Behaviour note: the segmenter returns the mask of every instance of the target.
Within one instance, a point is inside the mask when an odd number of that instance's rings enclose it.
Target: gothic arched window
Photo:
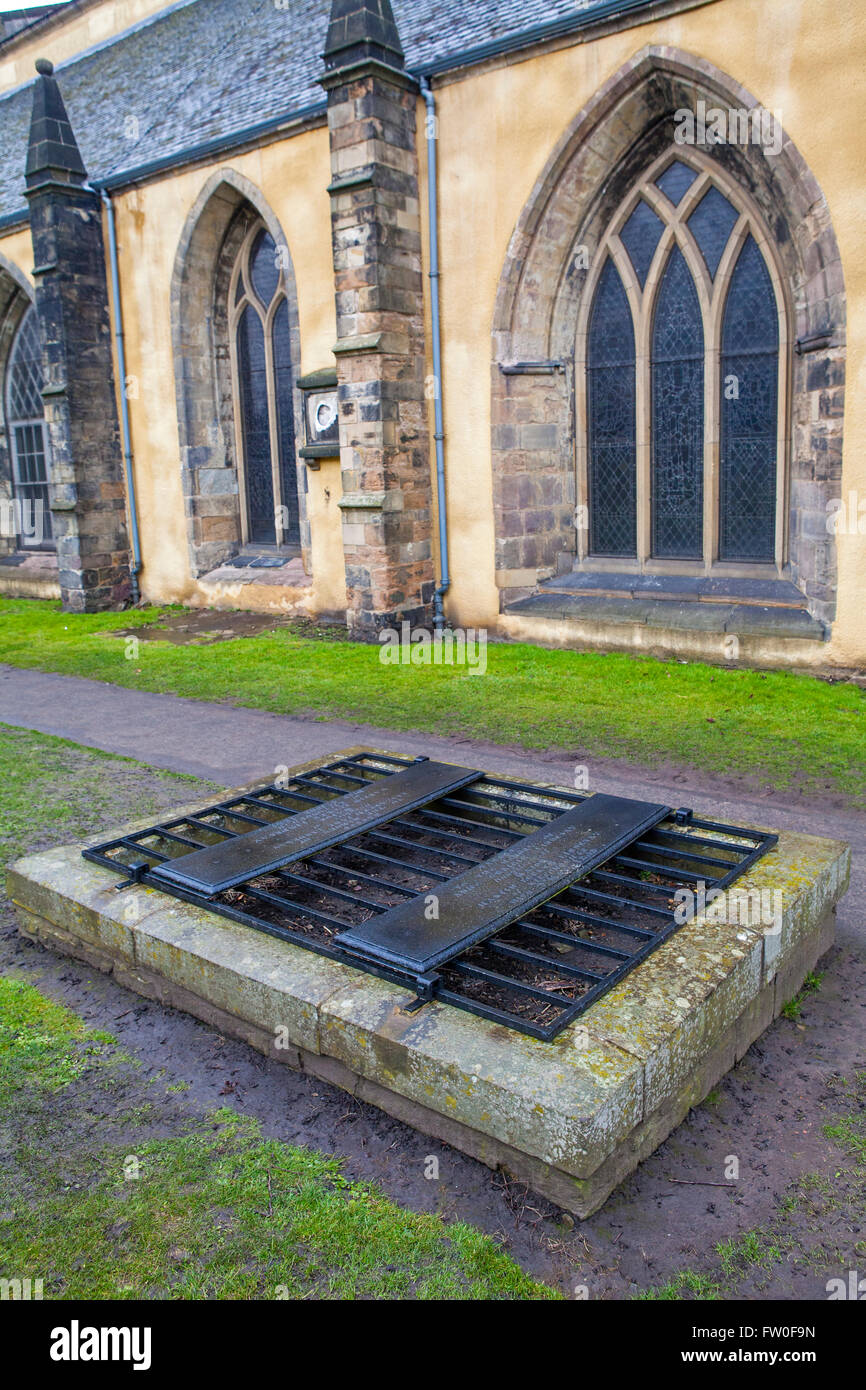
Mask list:
[[[244,536],[245,542],[296,546],[300,541],[294,417],[294,372],[288,307],[280,252],[266,227],[258,221],[245,236],[234,268],[229,295],[236,430]]]
[[[617,212],[599,248],[583,327],[585,372],[578,386],[585,423],[584,467],[579,483],[589,510],[588,540],[581,541],[584,557],[609,557],[662,569],[673,560],[699,567],[782,564],[785,555],[780,499],[783,495],[786,322],[780,285],[765,249],[767,240],[752,206],[707,159],[678,151],[659,158]]]
[[[590,491],[590,525],[593,553],[613,556],[634,554],[636,541],[635,471],[635,344],[631,313],[622,283],[613,261],[607,259],[599,282],[590,323],[587,390],[590,448],[595,464]]]
[[[42,396],[43,378],[40,333],[35,309],[31,306],[25,312],[18,327],[8,362],[5,401],[12,470],[12,488],[19,545],[31,549],[55,549],[49,500],[50,464]]]

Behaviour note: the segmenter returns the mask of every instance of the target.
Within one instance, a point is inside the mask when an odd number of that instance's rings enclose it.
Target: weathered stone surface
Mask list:
[[[697,100],[749,110],[756,100],[711,62],[670,46],[646,46],[606,79],[556,144],[526,203],[511,239],[499,283],[491,339],[491,448],[496,538],[496,573],[504,607],[518,597],[509,572],[536,570],[536,584],[549,566],[558,573],[577,549],[583,559],[589,537],[576,530],[568,507],[558,508],[552,524],[533,536],[515,522],[515,509],[537,506],[539,481],[553,470],[566,486],[578,474],[581,492],[573,501],[589,503],[583,470],[586,413],[580,402],[586,351],[585,293],[590,272],[614,209],[673,138],[672,121],[677,110],[694,110]],[[785,136],[781,154],[769,159],[757,143],[713,147],[719,167],[754,200],[778,255],[791,304],[788,353],[792,365],[789,404],[793,426],[790,456],[789,575],[803,595],[814,626],[809,632],[806,614],[793,636],[818,641],[836,616],[836,537],[827,533],[827,507],[840,496],[846,347],[846,302],[841,257],[824,194],[791,141]],[[669,625],[671,647],[686,654],[689,619],[698,630],[706,618],[694,609]],[[797,340],[816,332],[826,339],[802,354],[791,350]],[[537,369],[513,375],[501,368],[536,363]],[[518,478],[521,492],[519,505],[510,484]]]
[[[36,278],[35,300],[42,338],[45,412],[51,448],[51,484],[49,490],[62,600],[69,611],[93,611],[122,603],[130,593],[129,557],[122,461],[116,405],[100,198],[84,185],[86,173],[50,63],[35,81],[26,177]]]
[[[415,85],[405,71],[396,26],[387,0],[336,0],[325,54],[331,157],[331,221],[338,340],[334,347],[337,364],[341,460],[344,501],[342,536],[345,554],[349,629],[361,636],[403,620],[429,621],[434,582],[431,549],[432,497],[428,432],[424,391],[425,361]],[[360,516],[365,495],[375,499],[384,495],[393,500]]]
[[[22,928],[57,948],[88,960],[132,988],[185,1008],[293,1066],[303,1066],[492,1165],[501,1164],[579,1215],[588,1215],[745,1051],[795,991],[820,954],[831,944],[834,907],[847,885],[850,855],[845,844],[784,832],[777,847],[745,874],[722,904],[699,914],[550,1044],[536,1040],[437,1002],[408,1014],[409,991],[139,886],[117,893],[115,876],[81,859],[78,845],[21,859],[8,870],[8,891],[22,915]]]

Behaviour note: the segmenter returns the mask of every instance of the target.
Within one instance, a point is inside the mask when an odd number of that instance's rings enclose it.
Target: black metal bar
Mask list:
[[[598,890],[586,887],[582,882],[565,891],[570,894],[579,893],[593,900],[608,903],[621,909],[632,910],[636,909],[641,912],[661,916],[667,919],[673,918],[673,910],[660,908],[650,904],[640,903]]]
[[[461,855],[457,852],[445,850],[438,847],[426,846],[418,842],[391,835],[378,829],[374,829],[363,833],[366,837],[386,842],[441,858],[452,858],[470,867],[484,861]],[[394,860],[395,864],[402,862]],[[395,824],[392,820],[389,824]]]
[[[353,852],[351,853],[367,857],[372,859],[406,871],[414,873],[421,877],[432,878],[440,882],[445,882],[452,876],[417,866],[410,860],[402,859],[398,860],[391,856],[387,856],[370,850],[354,847],[351,841],[346,841],[333,848]]]
[[[647,838],[636,842],[634,848],[647,852],[652,852],[662,854],[672,853],[675,858],[704,863],[729,869],[733,861],[693,853],[679,847],[656,845],[651,843]],[[671,835],[665,837],[671,840],[684,838]],[[655,831],[654,835],[662,832]]]
[[[244,804],[250,804],[272,810],[284,815],[297,814],[296,808],[287,808],[272,800],[250,794],[243,798]],[[289,793],[293,798],[306,801],[314,805],[321,804],[326,798],[316,798],[300,792]],[[266,820],[264,824],[270,824]]]
[[[652,884],[631,875],[621,874],[606,868],[600,868],[593,871],[593,879],[618,884],[624,887],[638,889],[645,893],[649,893],[663,896],[670,896],[674,889],[660,885]],[[643,906],[643,898],[628,899],[633,907],[639,908]],[[616,856],[612,856],[608,862],[613,862]]]
[[[415,896],[415,890],[410,889],[373,875],[319,858],[309,858],[303,862],[310,866],[319,867],[369,882],[390,892],[401,893],[408,897]],[[358,850],[359,855],[364,852]]]
[[[234,887],[247,898],[243,908],[180,884],[169,889],[175,896],[273,936],[393,982],[416,996],[420,1007],[431,998],[549,1042],[679,929],[673,910],[651,900],[673,895],[678,884],[706,883],[709,890],[727,887],[777,842],[774,835],[677,813],[622,845],[585,875],[522,915],[495,927],[485,942],[498,968],[480,966],[463,950],[447,960],[450,983],[395,961],[361,959],[351,945],[351,933],[392,913],[395,897],[407,905],[430,890],[426,885],[448,885],[489,865],[495,879],[498,858],[589,799],[584,796],[475,773],[472,784],[419,805],[284,865],[260,868]],[[263,786],[195,812],[88,848],[83,856],[121,877],[120,889],[137,882],[166,891],[158,865],[180,866],[191,855],[242,842],[255,831],[286,827],[315,808],[336,805],[348,793],[377,785],[418,760],[387,754],[359,753],[295,775],[285,787]],[[544,1023],[462,991],[458,981],[481,982],[542,1006]],[[300,902],[288,892],[270,891],[251,881],[268,877],[342,913],[341,917]],[[563,979],[560,990],[546,990],[516,976],[528,970]],[[173,857],[143,843],[163,836],[179,849]],[[617,947],[576,933],[586,927],[621,942]],[[563,944],[578,954],[568,960],[544,951]],[[589,986],[576,998],[569,997],[569,979]],[[377,902],[362,891],[366,884],[390,900]],[[415,888],[392,880],[405,873],[417,881]],[[423,867],[418,856],[440,862],[437,869]],[[657,922],[655,929],[634,924],[643,917]],[[212,842],[203,847],[195,832],[207,835]],[[660,877],[662,884],[648,882],[641,873]]]
[[[345,930],[347,924],[344,920],[335,918],[316,909],[299,904],[289,897],[284,897],[256,887],[251,884],[244,884],[243,889],[233,891],[239,891],[260,901],[265,902],[282,910],[296,913],[300,917],[311,917],[338,931]]]
[[[488,806],[456,797],[443,797],[442,804],[460,808],[470,809],[491,816],[495,815],[512,820],[520,821],[538,827],[547,824],[552,817],[545,818],[528,815],[521,811],[499,807]]]
[[[655,939],[657,933],[647,928],[641,928],[619,920],[615,921],[590,913],[585,910],[570,907],[561,902],[561,896],[551,900],[535,911],[554,911],[570,920],[577,920],[589,926],[595,926],[609,930],[613,929],[645,939]]]
[[[525,832],[516,831],[500,826],[489,826],[474,820],[424,808],[423,810],[412,814],[435,819],[458,826],[470,826],[488,830],[493,834],[505,836],[515,840],[521,838]],[[470,843],[475,843],[496,849],[502,846],[492,846],[487,842],[468,837]]]
[[[435,996],[436,1000],[453,1006],[509,1028],[519,1031],[543,1041],[552,1041],[565,1025],[565,1011],[547,1027],[519,1018],[507,1011],[463,995],[456,991],[440,985],[436,987]]]
[[[215,825],[196,816],[191,816],[187,818],[187,822],[209,832],[218,834],[228,838],[235,838],[241,832],[232,831],[220,826]]]
[[[161,862],[166,862],[170,860],[171,856],[166,855],[154,849],[143,846],[130,837],[122,837],[115,842],[118,847],[122,846],[139,854],[154,858]]]
[[[691,832],[692,827],[716,831],[720,834],[735,831],[734,827],[723,826],[707,821],[701,821],[694,819],[690,824],[688,831],[681,832],[696,842],[722,850],[726,850],[741,855],[749,851],[751,845],[755,839],[755,835],[748,835],[750,844],[744,845],[713,838],[696,836],[692,837]],[[741,832],[744,838],[746,838],[745,832]]]
[[[166,829],[162,829],[158,833],[161,838],[167,839],[187,846],[192,849],[199,849],[203,848],[202,842]]]
[[[233,802],[231,803],[223,803],[213,809],[221,811],[229,817],[248,822],[254,826],[261,826],[269,823],[262,818],[253,816],[248,813],[236,810],[235,808],[238,803]],[[243,799],[239,799],[239,803],[243,804]]]
[[[342,900],[379,911],[386,911],[386,905],[367,899],[356,893],[350,893],[285,870],[278,870],[275,875],[283,880],[317,891],[320,895],[335,897]]]
[[[599,980],[606,978],[605,974],[580,968],[565,961],[556,961],[551,957],[492,938],[486,945],[491,951],[534,966],[538,968],[546,968],[580,978]]]
[[[588,799],[587,795],[558,788],[552,788],[548,789],[499,777],[488,773],[482,778],[481,785],[496,787],[502,786],[524,795],[532,796],[537,799],[549,797],[552,802],[563,801],[577,805]],[[556,807],[557,810],[569,808]]]
[[[619,855],[611,862],[633,868],[641,872],[651,872],[676,879],[684,883],[703,882],[715,883],[718,876],[711,876],[709,880],[695,871],[677,869],[666,865],[656,864],[641,858]]]
[[[460,974],[482,979],[489,983],[525,994],[539,1001],[555,1006],[562,1006],[572,1001],[552,991],[545,991],[511,977],[464,960],[450,961],[448,967]]]
[[[544,939],[564,943],[576,949],[592,950],[602,954],[624,960],[630,960],[634,953],[576,936],[572,934],[532,923],[525,919],[521,919],[514,925],[524,931],[537,935]]]

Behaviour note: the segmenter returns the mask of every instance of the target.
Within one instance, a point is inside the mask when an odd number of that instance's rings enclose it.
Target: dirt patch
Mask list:
[[[161,615],[155,622],[124,629],[116,629],[100,634],[109,639],[136,637],[145,641],[164,641],[176,645],[209,645],[238,638],[253,637],[279,630],[287,630],[296,636],[310,639],[349,640],[349,634],[342,625],[314,622],[310,620],[244,611],[220,611],[212,609],[199,609]]]

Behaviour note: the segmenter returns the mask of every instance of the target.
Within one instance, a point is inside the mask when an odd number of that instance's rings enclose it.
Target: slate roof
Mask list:
[[[57,2],[28,8],[4,7],[0,10],[0,42],[23,29],[35,24],[39,19],[62,8],[68,0],[57,0]]]
[[[84,55],[57,64],[56,74],[89,175],[97,181],[325,101],[319,82],[330,8],[330,0],[289,0],[285,9],[278,0],[176,0],[157,15]],[[611,0],[391,0],[409,70],[421,71],[469,48],[516,35],[537,25],[572,19],[610,6]],[[0,98],[0,220],[24,208],[23,186],[32,94],[30,83]],[[46,31],[43,57],[52,58],[51,31]]]

